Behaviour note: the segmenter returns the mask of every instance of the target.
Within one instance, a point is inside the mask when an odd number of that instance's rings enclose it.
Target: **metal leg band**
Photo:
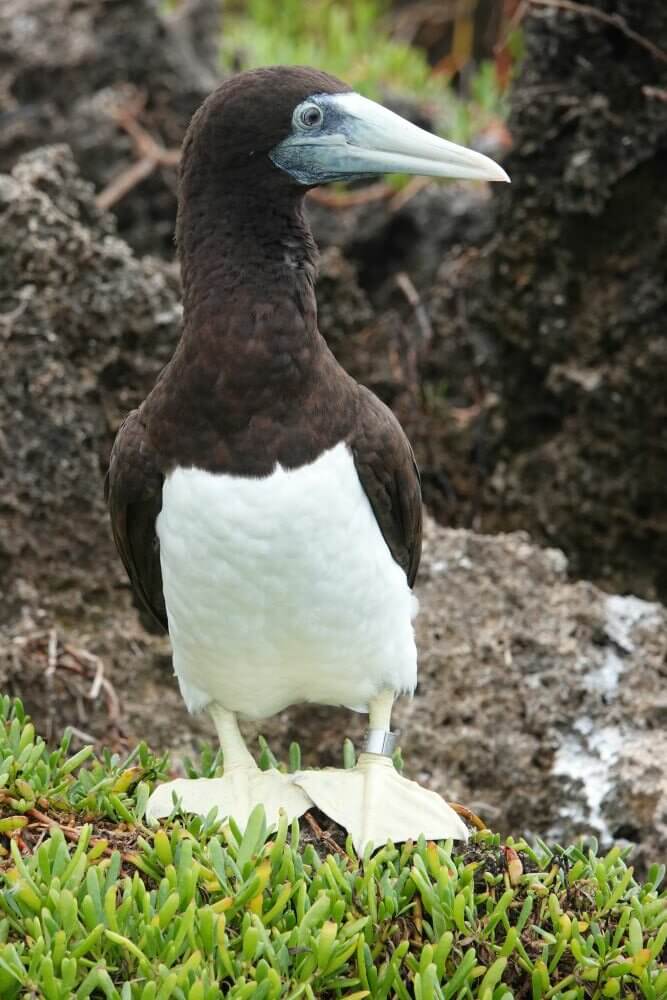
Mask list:
[[[396,748],[398,733],[389,731],[384,729],[369,729],[366,733],[366,737],[365,752],[382,755],[391,756]]]

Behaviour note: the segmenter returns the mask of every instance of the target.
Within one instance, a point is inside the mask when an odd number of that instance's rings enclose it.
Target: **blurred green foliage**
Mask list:
[[[454,141],[466,143],[506,116],[506,105],[493,62],[484,63],[470,76],[467,87],[469,98],[457,94],[444,74],[434,74],[423,50],[392,37],[388,6],[384,0],[311,0],[306,5],[298,0],[284,0],[280,5],[268,0],[240,0],[227,6],[223,27],[221,58],[224,70],[240,70],[266,65],[311,65],[340,77],[365,96],[379,101],[392,96],[413,100],[423,105],[432,118],[438,132]]]
[[[379,0],[357,0],[353,3],[334,3],[329,0],[314,0],[307,4],[294,0],[285,0],[278,6],[270,0],[248,0],[225,17],[222,50],[223,61],[227,66],[239,56],[244,68],[275,64],[302,64],[316,66],[342,78],[369,97],[379,99],[388,85],[408,92],[425,94],[433,89],[429,65],[419,50],[390,38],[381,22],[385,11]]]

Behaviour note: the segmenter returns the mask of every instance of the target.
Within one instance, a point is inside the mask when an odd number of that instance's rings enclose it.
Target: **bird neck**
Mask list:
[[[318,331],[314,284],[317,251],[303,214],[303,200],[288,191],[286,183],[277,198],[250,185],[201,195],[195,185],[181,197],[177,231],[184,290],[184,331],[175,354],[143,407],[152,442],[166,465],[185,464],[208,470],[255,476],[269,475],[277,462],[291,469],[313,461],[319,454],[345,438],[354,408],[356,384],[341,370]]]
[[[246,178],[236,183],[201,185],[182,193],[177,230],[183,287],[185,328],[195,331],[214,322],[223,335],[227,323],[245,303],[269,302],[277,309],[285,301],[295,305],[305,321],[307,332],[313,334],[317,332],[317,316],[314,290],[318,253],[304,213],[303,194],[287,184],[276,188]]]

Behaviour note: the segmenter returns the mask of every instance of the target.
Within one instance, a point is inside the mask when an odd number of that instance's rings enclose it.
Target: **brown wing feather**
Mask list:
[[[163,593],[158,541],[155,524],[162,505],[163,476],[154,450],[149,442],[139,409],[131,412],[123,423],[118,433],[111,453],[109,469],[105,481],[105,495],[109,508],[114,539],[134,591],[141,603],[163,629],[167,630],[167,617]]]
[[[420,477],[411,447],[399,423],[389,409],[367,389],[360,387],[362,396],[357,425],[350,442],[358,475],[370,502],[385,540],[396,562],[404,569],[409,585],[413,586],[420,561],[422,536],[422,511]]]

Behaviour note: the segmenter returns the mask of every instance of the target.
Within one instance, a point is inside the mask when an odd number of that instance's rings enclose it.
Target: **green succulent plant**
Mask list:
[[[36,733],[20,702],[0,698],[0,997],[6,1000],[22,997],[127,1000],[279,1000],[343,1000],[513,1000],[577,1000],[622,997],[667,998],[667,895],[659,889],[665,866],[654,865],[641,885],[618,847],[601,857],[595,842],[563,848],[502,838],[488,830],[477,831],[466,846],[422,840],[356,856],[349,839],[344,848],[283,817],[275,830],[268,829],[262,809],[256,809],[244,831],[230,821],[173,814],[162,826],[146,826],[143,817],[150,790],[166,773],[169,762],[141,745],[125,759],[87,747],[71,756],[68,736],[52,751]],[[218,773],[222,761],[209,751],[204,756],[204,774]],[[269,767],[275,758],[263,743],[262,762]],[[289,764],[300,767],[300,751],[293,745]],[[346,764],[353,764],[353,751],[346,747]]]

